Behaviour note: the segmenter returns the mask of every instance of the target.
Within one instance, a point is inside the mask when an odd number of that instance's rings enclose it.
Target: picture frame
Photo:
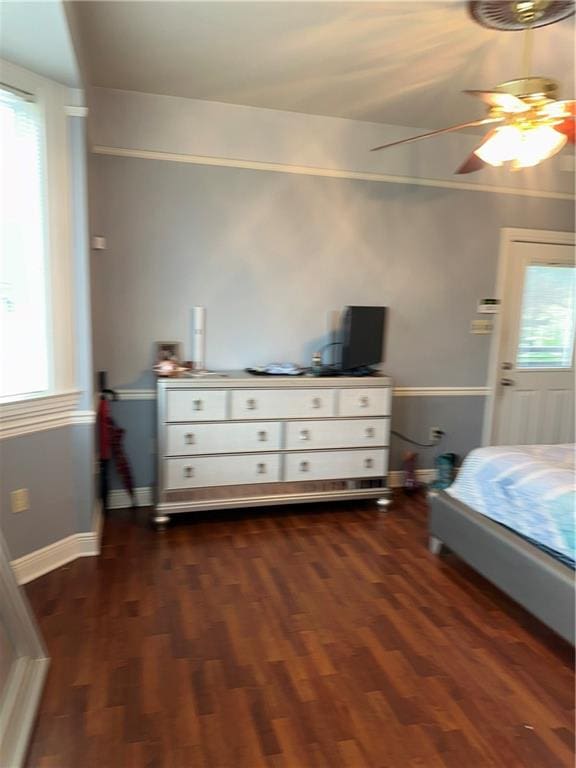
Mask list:
[[[164,361],[172,361],[178,363],[181,361],[181,343],[173,341],[158,341],[156,344],[156,362],[160,363]]]

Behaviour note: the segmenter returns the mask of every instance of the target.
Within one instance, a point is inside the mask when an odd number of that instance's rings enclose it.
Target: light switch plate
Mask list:
[[[480,335],[486,335],[491,333],[493,329],[493,324],[491,320],[485,319],[476,319],[471,322],[470,333]]]
[[[107,242],[105,237],[101,236],[93,236],[91,244],[93,250],[106,250],[107,246]]]

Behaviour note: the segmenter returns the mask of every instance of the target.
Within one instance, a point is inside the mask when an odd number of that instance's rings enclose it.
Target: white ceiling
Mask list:
[[[91,84],[100,86],[426,128],[473,119],[484,112],[482,106],[460,92],[464,89],[489,88],[502,81],[521,76],[522,33],[489,31],[473,23],[463,0],[380,2],[159,2],[119,1],[75,3]],[[534,32],[534,57],[532,73],[560,78],[565,98],[574,92],[574,18]]]
[[[79,87],[81,82],[63,6],[61,0],[47,0],[32,2],[24,0],[0,0],[0,56],[6,60],[70,87]]]

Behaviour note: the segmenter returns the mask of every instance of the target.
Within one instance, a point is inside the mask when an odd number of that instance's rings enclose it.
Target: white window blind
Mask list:
[[[41,112],[36,104],[0,87],[0,372],[0,396],[12,398],[46,392],[49,387],[47,302],[46,227],[45,219],[43,129]]]

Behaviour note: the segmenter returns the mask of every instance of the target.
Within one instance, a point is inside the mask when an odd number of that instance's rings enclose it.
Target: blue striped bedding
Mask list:
[[[509,528],[572,567],[576,559],[575,515],[576,507],[575,445],[501,446],[476,449],[467,456],[455,482],[446,492],[480,513]]]

